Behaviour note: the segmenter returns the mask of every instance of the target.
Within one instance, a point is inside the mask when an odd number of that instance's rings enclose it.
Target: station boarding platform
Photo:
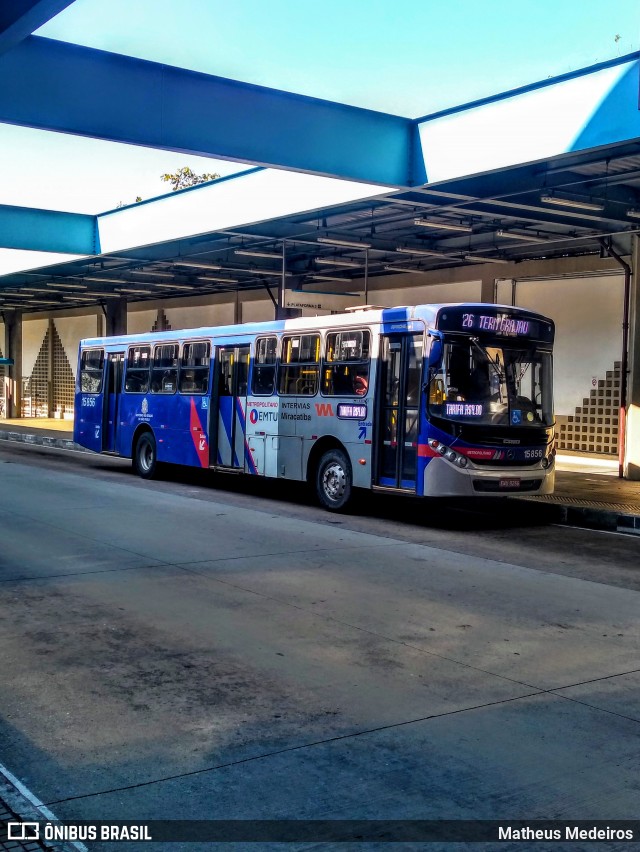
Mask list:
[[[556,481],[555,494],[548,496],[512,496],[507,499],[555,505],[560,509],[559,518],[561,522],[573,525],[623,532],[640,535],[640,481],[631,481],[618,478],[618,459],[612,456],[562,453],[557,456]],[[34,418],[0,420],[0,441],[13,441],[52,447],[65,450],[86,451],[73,442],[73,420]]]

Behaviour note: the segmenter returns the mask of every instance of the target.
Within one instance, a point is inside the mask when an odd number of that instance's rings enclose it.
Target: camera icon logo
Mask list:
[[[7,822],[7,840],[19,840],[26,841],[39,839],[40,827],[38,822]]]

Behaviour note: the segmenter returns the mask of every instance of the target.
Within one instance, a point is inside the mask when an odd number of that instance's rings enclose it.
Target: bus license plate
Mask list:
[[[521,480],[518,478],[505,478],[499,480],[499,487],[502,489],[511,489],[520,488],[521,484]]]

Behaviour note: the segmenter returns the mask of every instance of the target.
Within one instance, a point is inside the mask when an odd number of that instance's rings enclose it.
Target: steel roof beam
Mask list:
[[[95,254],[100,252],[97,222],[97,217],[89,215],[4,205],[0,205],[0,247],[5,248],[86,255]]]
[[[425,181],[411,149],[417,141],[415,124],[410,119],[294,94],[38,37],[31,36],[0,58],[0,121],[174,151],[361,181],[388,186],[408,186]]]
[[[10,50],[72,3],[74,0],[3,0],[0,4],[0,54]]]

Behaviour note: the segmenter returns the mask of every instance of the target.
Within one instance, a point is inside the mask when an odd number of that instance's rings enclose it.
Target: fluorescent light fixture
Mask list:
[[[114,278],[91,276],[84,276],[82,280],[98,283],[106,283],[123,284],[127,282],[121,278],[116,279]]]
[[[139,295],[158,295],[153,293],[149,290],[145,290],[132,288],[119,288],[117,292],[120,293]]]
[[[370,243],[352,241],[341,239],[326,237],[318,237],[317,242],[336,246],[360,249],[368,249],[372,247]]]
[[[198,289],[193,285],[173,284],[165,283],[151,283],[150,286],[170,290],[191,291]]]
[[[282,259],[282,253],[271,251],[264,251],[249,249],[236,249],[234,252],[235,255],[249,256],[254,257],[272,259]]]
[[[174,261],[174,266],[184,267],[197,269],[214,270],[218,271],[222,269],[221,265],[203,262],[190,262]]]
[[[314,262],[320,265],[335,266],[350,268],[362,268],[362,263],[360,262],[338,258],[326,257],[318,257],[314,259]]]
[[[197,276],[197,281],[215,283],[237,284],[236,279],[231,278],[227,277],[213,276]]]
[[[448,258],[452,256],[445,252],[434,250],[429,250],[417,248],[406,247],[398,247],[394,250],[399,253],[421,256],[428,256]]]
[[[414,221],[414,225],[418,226],[448,230],[459,232],[469,233],[473,230],[472,226],[459,223],[442,222],[420,218],[416,218]]]
[[[88,291],[82,295],[90,296],[96,298],[121,298],[118,293],[110,292],[98,292]]]
[[[9,294],[8,294],[11,299],[19,298],[32,299],[32,294],[27,292],[17,291],[19,292],[13,292]]]
[[[640,210],[638,209],[629,209],[626,214],[628,217],[635,218],[640,218]]]
[[[389,265],[384,266],[384,270],[392,272],[404,273],[421,274],[428,274],[428,270],[423,270],[412,268]]]
[[[524,240],[529,242],[542,243],[548,242],[550,238],[545,238],[532,234],[501,229],[496,232],[496,236],[503,238],[518,240]]]
[[[132,274],[147,276],[156,277],[173,277],[174,273],[170,272],[160,271],[149,271],[134,269],[125,270],[127,273]]]
[[[506,264],[510,263],[510,261],[502,259],[490,257],[477,256],[469,254],[468,255],[464,255],[462,259],[467,260],[473,262],[483,263]]]
[[[328,275],[323,275],[320,274],[311,276],[312,280],[321,281],[336,281],[346,283],[352,283],[352,279],[344,277]]]
[[[63,296],[63,301],[82,302],[93,302],[95,298],[91,297],[87,297],[86,295],[75,294],[71,295]]]
[[[600,212],[604,210],[604,204],[590,201],[572,198],[568,198],[556,195],[549,194],[545,194],[540,197],[541,202],[560,206],[571,207],[588,211],[596,212]]]
[[[260,275],[281,277],[283,273],[281,270],[267,270],[255,268],[219,267],[224,270],[235,273],[240,273],[254,275]],[[285,277],[291,277],[292,273],[290,272],[284,272]]]
[[[73,284],[61,282],[47,282],[46,286],[51,287],[60,288],[64,290],[84,290],[88,289],[86,285],[82,284]]]

